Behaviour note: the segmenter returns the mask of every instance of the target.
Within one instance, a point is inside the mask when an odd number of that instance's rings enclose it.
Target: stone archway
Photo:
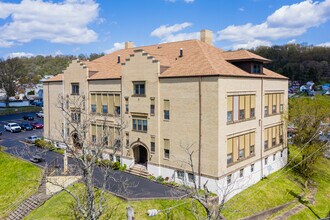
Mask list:
[[[145,146],[141,145],[137,145],[133,147],[133,152],[135,164],[138,164],[145,165],[145,167],[148,161],[148,152]]]
[[[78,134],[75,132],[73,132],[71,136],[72,140],[72,143],[74,147],[79,148],[81,147],[81,144],[79,140]]]

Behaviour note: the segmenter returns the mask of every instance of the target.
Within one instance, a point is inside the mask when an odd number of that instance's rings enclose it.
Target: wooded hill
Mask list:
[[[330,80],[330,47],[321,47],[311,46],[300,44],[289,44],[281,46],[276,46],[268,47],[262,46],[250,51],[266,58],[267,58],[273,61],[265,66],[276,72],[284,75],[290,78],[290,80],[296,80],[305,82],[309,81],[313,81],[317,83],[322,83]]]

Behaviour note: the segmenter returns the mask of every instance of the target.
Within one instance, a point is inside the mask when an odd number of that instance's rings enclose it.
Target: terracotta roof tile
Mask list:
[[[65,76],[61,73],[62,74],[58,74],[44,81],[45,82],[52,82],[63,81],[63,76]]]

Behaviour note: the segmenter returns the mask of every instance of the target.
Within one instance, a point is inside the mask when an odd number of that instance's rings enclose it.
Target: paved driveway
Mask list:
[[[114,194],[129,200],[145,199],[158,198],[176,198],[184,196],[184,192],[172,187],[166,186],[126,172],[112,170],[106,184],[106,189]],[[3,135],[1,136],[0,145],[5,146],[7,152],[24,159],[29,160],[34,154],[40,153],[40,149],[30,144],[28,145],[23,142],[25,138],[32,135],[43,136],[43,129],[37,129],[39,130],[25,131],[18,133],[3,132]],[[58,157],[59,164],[63,164],[63,156],[57,153],[50,151],[46,151],[43,155],[45,162],[39,163],[38,166],[45,166],[46,163],[49,163]],[[25,114],[16,114],[18,115],[0,116],[0,128],[2,131],[4,123],[13,122],[20,123],[24,121],[21,117]],[[98,187],[102,187],[104,180],[104,171],[96,166],[94,174],[94,184]],[[69,158],[69,164],[74,165],[75,161]],[[43,120],[34,118],[37,122],[43,122]]]

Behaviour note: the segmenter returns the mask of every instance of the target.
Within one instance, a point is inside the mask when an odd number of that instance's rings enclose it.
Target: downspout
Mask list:
[[[122,74],[121,72],[120,83],[120,116],[121,114],[120,119],[120,128],[119,128],[121,131],[121,135],[120,133],[122,146],[121,149],[121,159],[124,154],[123,144],[124,142],[124,133],[125,133],[122,128],[123,128],[123,112],[125,107],[123,107],[123,103],[122,100],[124,97],[123,98],[122,86],[123,88],[122,83]],[[122,166],[122,161],[120,161],[121,163]],[[119,65],[121,65],[120,63]]]
[[[201,130],[202,126],[201,127],[202,117],[202,77],[200,77],[199,80],[199,143],[198,160],[198,173],[199,177],[198,186],[200,190],[201,188],[201,158],[202,140],[202,134]]]
[[[260,151],[261,173],[261,179],[263,179],[263,140],[263,126],[264,110],[264,85],[263,78],[261,78],[261,112],[260,129],[260,139],[261,143],[260,147]],[[269,109],[268,110],[269,112]]]
[[[49,88],[50,84],[48,81],[47,85],[48,83],[47,87],[48,93],[47,91],[48,95],[47,93],[48,105],[48,137],[50,140],[50,101],[49,96],[50,98],[49,93]]]

